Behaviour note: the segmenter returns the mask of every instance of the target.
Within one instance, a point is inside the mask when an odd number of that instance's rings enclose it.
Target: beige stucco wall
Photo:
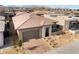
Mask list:
[[[70,21],[66,20],[64,25],[64,29],[69,30],[69,22]]]
[[[50,24],[49,26],[43,26],[42,29],[42,37],[45,37],[46,28],[49,28],[49,36],[51,36],[51,32],[52,28]]]
[[[21,30],[17,30],[18,38],[20,40],[22,40],[22,34]]]

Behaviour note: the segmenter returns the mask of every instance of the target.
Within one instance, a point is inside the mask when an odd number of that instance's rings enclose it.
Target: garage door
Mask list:
[[[39,30],[30,30],[32,31],[27,31],[22,33],[23,37],[24,42],[25,41],[28,41],[29,39],[38,38],[39,38]]]

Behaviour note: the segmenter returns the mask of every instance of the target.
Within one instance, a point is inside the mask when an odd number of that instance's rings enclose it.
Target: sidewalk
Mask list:
[[[62,47],[60,47],[54,50],[48,52],[45,54],[79,54],[79,40],[76,40],[76,41],[66,45]]]

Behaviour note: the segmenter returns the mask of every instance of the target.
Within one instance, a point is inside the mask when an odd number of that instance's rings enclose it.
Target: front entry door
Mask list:
[[[45,37],[49,36],[49,28],[47,26],[45,33]]]

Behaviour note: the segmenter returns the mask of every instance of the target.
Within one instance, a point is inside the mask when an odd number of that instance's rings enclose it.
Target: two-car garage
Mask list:
[[[33,29],[35,30],[31,30],[22,32],[23,42],[24,40],[24,42],[29,40],[30,39],[36,39],[40,37],[40,29]]]

